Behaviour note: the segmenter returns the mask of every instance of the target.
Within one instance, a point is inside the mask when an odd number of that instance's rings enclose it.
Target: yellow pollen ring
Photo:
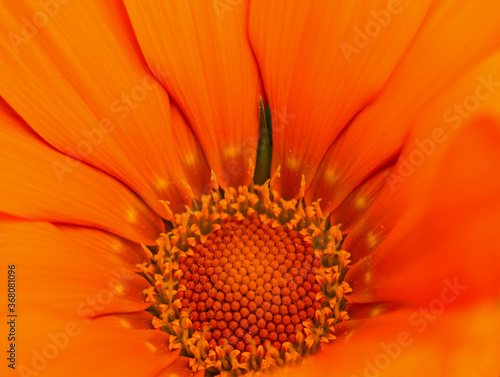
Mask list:
[[[172,214],[167,202],[161,201],[167,210],[174,229],[157,239],[157,250],[150,258],[150,262],[138,266],[152,286],[144,291],[154,316],[153,326],[169,334],[169,349],[181,349],[181,354],[191,358],[189,363],[194,371],[207,370],[211,373],[219,372],[231,377],[250,372],[269,372],[280,366],[295,365],[301,362],[302,358],[319,350],[321,345],[335,339],[334,326],[338,323],[349,319],[346,310],[347,300],[345,295],[352,290],[343,279],[350,263],[349,254],[339,248],[342,237],[338,228],[328,226],[318,201],[306,207],[302,199],[305,193],[305,177],[302,175],[300,200],[285,201],[271,188],[280,174],[280,167],[275,174],[262,185],[227,187],[221,192],[215,175],[212,170],[213,192],[196,200],[188,184],[184,182],[193,203],[183,214]],[[301,272],[309,262],[294,263],[295,258],[303,258],[306,250],[315,270]],[[217,316],[212,322],[202,319],[213,309]],[[206,273],[209,268],[217,268],[217,279],[211,281],[213,274]],[[307,310],[294,307],[300,302],[305,302]],[[217,263],[204,265],[206,258]],[[221,253],[213,258],[208,254]]]

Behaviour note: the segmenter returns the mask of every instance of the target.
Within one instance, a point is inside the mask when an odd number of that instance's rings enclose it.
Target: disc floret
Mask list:
[[[191,358],[190,364],[194,371],[203,369],[211,374],[240,375],[250,372],[266,372],[278,367],[299,364],[304,357],[320,349],[322,344],[335,340],[334,327],[337,323],[348,320],[345,295],[352,290],[343,279],[348,268],[350,254],[340,248],[342,236],[338,226],[330,226],[328,216],[323,214],[318,201],[308,206],[304,205],[305,182],[303,177],[299,199],[285,200],[272,188],[280,169],[266,184],[224,188],[222,192],[212,172],[213,192],[198,199],[193,197],[192,204],[184,213],[172,214],[168,202],[164,202],[173,230],[158,237],[156,253],[149,253],[151,259],[140,266],[144,276],[152,283],[146,291],[146,301],[151,303],[150,311],[154,315],[153,326],[169,333],[169,348]]]

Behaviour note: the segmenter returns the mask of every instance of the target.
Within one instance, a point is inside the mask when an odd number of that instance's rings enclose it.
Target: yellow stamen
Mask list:
[[[218,191],[219,189],[219,184],[216,176],[213,170],[211,170],[211,180],[213,184],[213,190]]]
[[[188,196],[192,201],[195,197],[194,194],[189,184],[183,180],[181,180],[182,184],[183,184],[187,191]]]
[[[300,187],[299,199],[302,200],[305,196],[305,191],[306,183],[305,176],[303,173],[302,177]]]
[[[254,188],[254,184],[255,184],[254,180],[255,170],[255,166],[251,158],[249,161],[249,170],[250,182],[250,186],[249,188],[250,192],[253,192]]]
[[[167,213],[165,219],[168,221],[173,221],[173,213],[169,207],[170,203],[169,201],[159,200],[159,201],[164,207]]]
[[[276,180],[280,177],[280,174],[281,166],[278,166],[275,173],[274,174],[270,181],[270,188],[272,189]]]

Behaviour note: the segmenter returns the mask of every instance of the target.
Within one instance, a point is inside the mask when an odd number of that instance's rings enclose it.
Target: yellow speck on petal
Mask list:
[[[328,184],[332,185],[337,182],[338,178],[336,173],[334,169],[327,169],[325,172],[324,176],[325,180]]]
[[[131,326],[129,322],[125,319],[120,319],[120,324],[124,327],[128,329],[131,329]]]
[[[351,340],[350,339],[353,335],[355,331],[356,333],[356,330],[351,330],[351,332],[350,330],[344,338],[344,342],[345,341]]]
[[[137,211],[133,209],[128,209],[126,212],[126,217],[128,221],[133,223],[137,221]]]
[[[111,244],[111,250],[117,253],[121,251],[122,251],[123,247],[123,243],[118,239],[116,238]]]
[[[377,305],[370,310],[369,315],[370,317],[374,317],[378,315],[382,312],[382,307],[379,305]]]
[[[356,199],[355,203],[355,207],[358,209],[363,209],[366,205],[366,201],[365,197],[360,197]]]
[[[229,158],[234,158],[238,156],[239,152],[239,148],[235,146],[229,146],[225,148],[224,155]]]
[[[188,166],[195,166],[195,162],[196,162],[194,154],[190,153],[184,156],[184,163]]]
[[[370,284],[373,276],[372,272],[367,272],[364,277],[365,284]]]
[[[376,235],[371,232],[369,232],[367,236],[367,244],[369,248],[375,248],[378,244],[378,239]]]
[[[125,292],[125,288],[123,284],[117,281],[114,285],[113,287],[115,291],[116,294],[121,295]]]
[[[151,351],[155,352],[159,349],[157,347],[150,342],[148,341],[146,341],[145,345],[146,343],[146,345]]]
[[[298,170],[299,168],[299,163],[298,159],[292,156],[289,156],[287,159],[287,167],[292,170]]]
[[[164,190],[168,188],[169,184],[167,180],[163,178],[159,178],[157,182],[157,185],[159,189]]]

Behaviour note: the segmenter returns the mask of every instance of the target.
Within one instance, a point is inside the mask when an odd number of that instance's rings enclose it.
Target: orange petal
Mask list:
[[[170,352],[167,348],[167,334],[161,331],[136,329],[129,325],[136,322],[130,315],[125,321],[123,316],[106,316],[87,323],[83,321],[57,313],[38,310],[23,313],[22,320],[23,328],[27,330],[19,333],[17,369],[22,376],[37,375],[49,377],[72,376],[80,377],[95,376],[101,377],[118,376],[156,376],[159,372],[177,359],[179,352]],[[139,320],[143,314],[138,314]]]
[[[271,109],[273,130],[273,169],[282,164],[282,177],[278,187],[286,198],[298,196],[302,174],[306,175],[306,182],[310,183],[321,160],[334,140],[354,116],[376,98],[419,27],[428,7],[428,1],[402,3],[389,5],[386,0],[374,0],[361,3],[304,1],[292,2],[271,2],[263,1],[252,1],[250,16],[250,39],[261,69]]]
[[[92,254],[99,257],[103,257],[115,263],[124,263],[133,270],[137,270],[136,265],[147,260],[148,256],[143,248],[138,244],[127,240],[114,234],[91,228],[69,225],[54,224],[58,229],[74,242],[81,246],[93,251]]]
[[[308,198],[323,197],[329,204],[324,210],[332,210],[364,179],[396,156],[400,152],[411,125],[421,114],[432,100],[460,79],[498,48],[500,42],[497,36],[500,32],[500,14],[498,5],[485,0],[478,2],[474,0],[464,1],[459,8],[454,0],[448,0],[434,3],[421,28],[375,101],[358,115],[326,154],[309,190]],[[437,115],[442,122],[445,107]],[[327,200],[328,196],[333,196],[332,200]],[[386,52],[385,47],[380,47],[382,51]],[[391,34],[391,38],[398,38]],[[486,72],[486,76],[492,72]]]
[[[208,194],[211,190],[210,169],[205,156],[201,147],[189,124],[179,108],[173,101],[171,104],[171,113],[175,139],[177,145],[182,146],[181,148],[175,148],[178,154],[179,159],[184,167],[187,180],[196,196],[199,197],[203,194]],[[178,212],[184,212],[186,208],[180,204]]]
[[[161,373],[157,377],[173,377],[171,376],[180,377],[205,377],[205,371],[201,370],[195,373],[193,372],[191,367],[189,367],[189,362],[190,358],[181,356],[180,355],[175,362],[171,364]]]
[[[16,265],[20,291],[17,299],[19,308],[22,314],[42,308],[55,310],[84,318],[91,318],[110,313],[138,311],[148,308],[143,292],[149,285],[147,281],[134,272],[134,268],[128,263],[118,260],[113,249],[116,243],[109,235],[93,230],[88,242],[82,244],[78,238],[74,239],[66,232],[49,223],[9,222],[0,225],[6,236],[0,244],[0,259],[3,265]]]
[[[496,376],[500,368],[498,357],[500,350],[500,322],[493,303],[483,303],[477,306],[469,307],[459,311],[450,309],[428,320],[419,313],[420,308],[400,310],[368,319],[359,327],[346,336],[333,341],[330,345],[325,346],[323,351],[307,359],[302,367],[286,371],[290,377],[322,376],[357,377],[365,376],[392,377],[417,377],[422,375],[423,365],[426,377],[479,376]]]
[[[233,5],[223,1],[206,1],[188,2],[180,0],[166,2],[144,1],[124,1],[143,53],[151,69],[158,66],[166,73],[156,76],[168,90],[185,114],[201,144],[211,167],[218,176],[221,183],[234,185],[250,182],[247,172],[249,158],[255,160],[259,126],[258,115],[259,97],[262,93],[257,66],[247,39],[247,19],[248,1],[241,1]]]
[[[0,210],[7,214],[32,220],[70,223],[100,228],[138,242],[152,244],[163,227],[160,217],[156,215],[133,193],[121,183],[108,175],[85,164],[57,152],[33,134],[26,130],[26,125],[15,115],[3,112],[0,116],[0,156],[0,170],[2,174],[0,189]]]
[[[394,168],[386,177],[386,182],[372,205],[347,236],[344,243],[345,247],[353,253],[353,261],[358,260],[371,252],[381,243],[403,212],[405,212],[410,204],[421,196],[421,191],[432,183],[437,174],[436,170],[441,166],[441,160],[457,135],[459,129],[475,115],[493,111],[500,112],[497,108],[500,101],[500,91],[495,89],[500,85],[496,78],[500,76],[500,52],[497,52],[470,70],[429,103],[415,121],[412,131],[407,137],[404,147]],[[457,190],[457,195],[464,195],[464,190]],[[463,114],[465,107],[469,110]],[[472,102],[474,108],[469,107]],[[459,116],[462,110],[463,116]]]
[[[497,227],[500,222],[500,179],[496,173],[500,160],[499,146],[500,142],[500,118],[493,119],[479,117],[460,130],[436,169],[419,172],[427,175],[429,184],[408,190],[408,195],[412,195],[413,203],[379,247],[349,271],[347,277],[354,289],[350,299],[355,302],[382,301],[427,302],[437,298],[464,303],[487,296],[500,297],[500,256],[496,247],[498,231]]]
[[[361,184],[332,212],[331,221],[334,224],[341,223],[341,231],[348,234],[352,227],[356,225],[363,217],[365,213],[371,206],[376,199],[380,199],[378,196],[383,187],[386,183],[386,177],[394,167],[393,164],[391,164],[378,171]]]
[[[107,324],[110,326],[115,326],[122,327],[127,329],[140,330],[153,330],[154,328],[152,324],[153,316],[152,314],[146,311],[138,311],[140,312],[123,313],[111,314],[102,316],[92,320],[92,322],[86,322],[88,323],[97,322],[101,324]]]
[[[183,184],[183,168],[172,145],[174,138],[171,121],[168,95],[145,64],[122,4],[116,1],[63,2],[41,2],[37,0],[28,0],[21,3],[0,4],[1,30],[7,37],[0,40],[0,92],[5,99],[38,134],[59,151],[86,162],[118,178],[140,195],[157,213],[164,215],[166,210],[157,200],[162,199],[177,203],[187,199]],[[179,143],[175,148],[188,148],[184,143]],[[184,149],[186,155],[192,151]]]

